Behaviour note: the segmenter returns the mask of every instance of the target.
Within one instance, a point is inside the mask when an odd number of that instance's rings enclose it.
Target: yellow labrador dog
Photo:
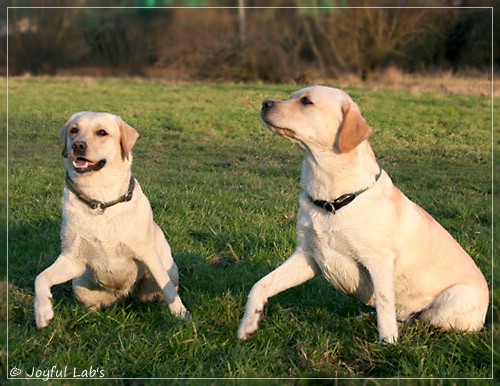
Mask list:
[[[378,329],[380,341],[396,342],[398,337],[398,321],[410,321],[416,318],[446,330],[476,331],[482,328],[488,306],[489,293],[486,281],[472,259],[440,224],[396,188],[385,171],[381,169],[367,140],[373,131],[361,116],[359,108],[345,92],[327,87],[310,87],[297,92],[287,101],[263,101],[260,117],[269,129],[298,144],[304,151],[301,181],[304,192],[300,195],[297,228],[298,243],[295,252],[280,266],[255,284],[250,292],[245,312],[237,333],[239,340],[248,340],[256,331],[263,308],[269,298],[289,288],[299,285],[321,273],[338,290],[376,308]]]
[[[172,257],[170,248],[160,228],[153,220],[153,215],[149,202],[131,173],[132,156],[131,151],[138,137],[137,131],[117,116],[107,113],[80,112],[72,115],[61,131],[64,142],[63,155],[67,172],[63,197],[62,252],[54,263],[37,276],[35,283],[35,313],[36,325],[40,328],[46,327],[53,318],[51,287],[71,280],[76,298],[93,309],[109,306],[129,295],[134,295],[144,301],[163,296],[172,313],[180,319],[189,319],[189,314],[178,295],[176,288],[178,284],[178,271]]]

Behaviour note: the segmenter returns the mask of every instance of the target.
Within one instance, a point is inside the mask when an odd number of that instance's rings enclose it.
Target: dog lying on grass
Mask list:
[[[289,101],[263,101],[260,117],[270,130],[298,144],[304,151],[301,181],[304,192],[300,195],[297,228],[298,243],[295,252],[283,264],[256,283],[250,291],[244,315],[237,333],[239,340],[247,340],[256,332],[261,314],[268,299],[285,290],[298,285],[322,273],[329,282],[342,293],[349,295],[376,309],[379,340],[392,343],[398,339],[398,320],[405,322],[418,319],[446,330],[478,331],[482,328],[488,307],[489,291],[484,277],[472,259],[440,224],[396,188],[387,173],[381,169],[367,140],[373,131],[362,117],[358,107],[346,93],[341,90],[323,87],[312,87],[297,91]]]
[[[37,328],[47,327],[53,318],[51,286],[72,280],[74,293],[77,299],[92,309],[109,306],[131,294],[146,302],[157,297],[162,298],[176,317],[183,320],[189,319],[189,314],[177,293],[178,281],[178,271],[169,246],[160,228],[154,221],[150,204],[131,172],[132,156],[131,151],[138,137],[137,131],[117,116],[106,113],[80,112],[72,115],[61,131],[64,142],[63,154],[67,173],[63,197],[62,252],[54,263],[37,276],[35,283],[35,316]]]

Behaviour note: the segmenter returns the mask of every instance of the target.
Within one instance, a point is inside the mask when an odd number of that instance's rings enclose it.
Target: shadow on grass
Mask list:
[[[257,235],[244,233],[216,236],[202,232],[192,232],[191,236],[213,244],[222,253],[216,258],[208,258],[196,252],[178,249],[173,244],[174,258],[180,270],[180,296],[193,314],[193,326],[184,327],[158,302],[142,303],[134,299],[128,298],[109,308],[92,313],[74,299],[70,282],[53,287],[54,303],[56,318],[52,327],[46,331],[38,333],[34,323],[33,308],[33,281],[38,273],[53,262],[59,253],[59,222],[47,220],[32,224],[24,223],[11,229],[9,236],[12,248],[9,258],[9,270],[14,296],[9,317],[9,324],[14,325],[14,339],[29,341],[32,337],[41,336],[49,340],[54,331],[65,330],[69,337],[84,333],[89,328],[99,334],[114,336],[119,328],[127,328],[127,337],[135,331],[140,337],[147,336],[143,331],[180,334],[179,342],[195,340],[228,344],[223,350],[227,355],[237,349],[236,330],[244,310],[247,295],[255,282],[278,266],[272,260],[244,258],[231,253],[227,246],[227,237],[243,240],[257,250],[265,251],[266,247]],[[327,368],[329,361],[341,360],[355,365],[358,373],[368,376],[388,376],[387,366],[391,366],[391,376],[414,374],[414,369],[404,367],[419,362],[418,355],[430,355],[441,346],[452,347],[455,363],[461,363],[459,352],[475,358],[476,368],[487,368],[489,364],[485,349],[474,347],[478,340],[463,340],[459,334],[442,333],[432,327],[412,324],[402,327],[399,348],[379,346],[375,315],[372,309],[353,299],[339,293],[321,276],[273,297],[266,307],[260,329],[252,340],[244,345],[261,350],[271,342],[283,339],[288,340],[286,346],[293,356],[293,363],[302,368],[302,374],[316,377],[331,376],[329,370],[314,369],[314,360]],[[302,357],[300,349],[306,341],[315,344],[326,344],[316,334],[330,336],[332,346],[321,348],[326,355],[313,360]],[[445,357],[436,358],[444,363]],[[280,261],[284,261],[288,256],[284,255]],[[492,329],[489,324],[484,329]]]

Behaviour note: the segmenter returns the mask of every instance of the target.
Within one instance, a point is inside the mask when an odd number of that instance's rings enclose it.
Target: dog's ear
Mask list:
[[[64,142],[64,146],[61,155],[65,158],[67,158],[68,154],[67,147],[67,134],[71,121],[76,117],[81,114],[82,114],[82,112],[78,112],[73,114],[72,114],[68,119],[66,123],[60,130],[59,134],[61,138],[62,138]]]
[[[61,155],[65,158],[67,158],[68,154],[67,147],[67,136],[68,124],[67,124],[61,128],[59,134],[62,139],[63,139],[64,143],[63,149],[61,153]]]
[[[350,151],[357,147],[362,142],[368,138],[372,133],[372,128],[369,126],[361,115],[358,109],[350,104],[346,104],[342,109],[343,113],[343,118],[337,139],[337,148],[342,154]]]
[[[120,131],[121,140],[122,156],[128,160],[130,159],[130,153],[135,144],[136,141],[139,136],[139,134],[136,129],[127,124],[120,116],[116,116],[116,118]]]

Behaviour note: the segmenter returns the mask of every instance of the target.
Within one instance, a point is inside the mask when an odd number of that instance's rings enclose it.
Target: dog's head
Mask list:
[[[267,127],[271,130],[310,149],[317,148],[324,150],[332,150],[338,153],[347,153],[354,149],[371,135],[372,130],[361,115],[359,108],[346,93],[341,90],[327,87],[315,86],[296,91],[290,99],[285,101],[265,100],[262,105],[261,118]]]
[[[61,129],[60,134],[64,141],[64,146],[62,154],[66,161],[67,168],[81,174],[96,172],[106,167],[113,166],[120,166],[120,163],[131,162],[131,151],[139,135],[137,131],[118,116],[109,113],[79,112],[72,115],[68,120],[65,126]]]

